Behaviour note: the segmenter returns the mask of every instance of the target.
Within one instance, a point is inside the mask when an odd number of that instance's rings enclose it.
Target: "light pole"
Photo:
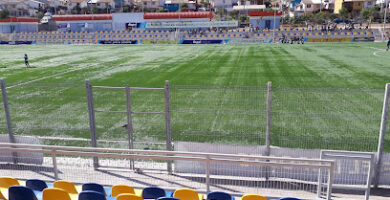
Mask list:
[[[387,4],[388,4],[387,0],[385,0],[385,6],[384,15],[383,30],[383,40],[385,40],[386,34],[386,21],[387,17],[386,19],[387,11]]]
[[[275,38],[275,31],[276,17],[276,12],[274,9],[274,15],[273,28],[273,42],[276,43]]]

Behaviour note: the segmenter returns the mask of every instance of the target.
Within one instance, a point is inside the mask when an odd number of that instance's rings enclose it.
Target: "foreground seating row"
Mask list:
[[[56,181],[52,184],[46,182],[38,179],[30,179],[25,182],[25,186],[20,185],[25,181],[19,181],[10,177],[0,177],[0,199],[3,200],[143,200],[147,199],[164,200],[201,200],[205,199],[210,200],[236,200],[233,196],[227,193],[218,191],[208,193],[205,198],[202,194],[198,194],[195,190],[184,188],[178,189],[172,192],[163,189],[156,186],[147,187],[141,190],[135,190],[132,186],[122,184],[109,187],[103,187],[102,185],[95,183],[86,183],[78,188],[71,182],[63,180]],[[241,200],[267,200],[266,197],[256,194],[247,194],[241,197]],[[279,200],[298,200],[300,199],[289,197],[282,198]]]

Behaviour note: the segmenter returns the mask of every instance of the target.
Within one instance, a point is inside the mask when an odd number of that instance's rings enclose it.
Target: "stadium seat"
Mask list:
[[[62,189],[58,188],[47,188],[43,190],[42,196],[42,200],[71,200],[69,193]]]
[[[161,197],[156,200],[180,200],[180,199],[172,197]]]
[[[207,194],[207,200],[234,200],[234,196],[233,198],[230,194],[224,192],[216,191],[215,192],[211,192]]]
[[[88,191],[83,191],[79,194],[78,199],[79,200],[106,200],[106,199],[105,195],[100,192],[93,191],[87,190]]]
[[[19,185],[19,182],[15,179],[11,177],[0,177],[0,199],[4,199],[6,200],[8,197],[8,191],[9,187],[16,185]]]
[[[120,194],[116,196],[116,200],[145,200],[140,196],[136,196],[138,195],[127,193],[123,193],[121,194]]]
[[[31,190],[42,191],[46,188],[48,187],[46,183],[42,180],[36,179],[28,179],[26,182],[26,187],[30,188]]]
[[[163,189],[155,186],[151,186],[151,187],[144,188],[142,192],[142,198],[145,199],[157,199],[161,197],[165,197],[166,195],[166,193],[164,189]]]
[[[248,194],[243,196],[242,196],[241,200],[267,200],[267,198],[263,196],[255,194]]]
[[[121,184],[122,185],[114,185],[112,188],[111,196],[114,197],[118,196],[119,194],[126,193],[135,194],[134,188],[130,186]]]
[[[283,197],[278,200],[301,200],[301,199],[293,197]]]
[[[203,199],[203,196],[198,194],[195,190],[184,188],[183,189],[179,189],[174,192],[173,197],[183,200],[199,200]]]
[[[34,193],[31,189],[23,186],[11,186],[9,189],[9,200],[37,200],[37,198]]]
[[[82,191],[94,191],[102,193],[104,196],[108,196],[107,195],[103,186],[99,184],[95,183],[86,183],[82,185]]]
[[[78,194],[78,192],[74,184],[68,181],[62,180],[58,180],[60,181],[55,181],[53,185],[54,188],[59,188],[64,190],[70,194]]]

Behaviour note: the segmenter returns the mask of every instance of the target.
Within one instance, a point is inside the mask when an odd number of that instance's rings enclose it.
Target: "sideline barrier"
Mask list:
[[[180,41],[176,40],[142,40],[141,39],[140,44],[179,44]]]
[[[353,38],[351,37],[341,37],[339,38],[309,38],[305,41],[310,42],[353,42]]]
[[[178,43],[181,44],[225,44],[229,43],[229,40],[182,40]]]
[[[34,41],[0,41],[0,45],[29,45],[34,44]]]
[[[99,39],[98,44],[139,44],[139,41],[137,40],[100,40]]]

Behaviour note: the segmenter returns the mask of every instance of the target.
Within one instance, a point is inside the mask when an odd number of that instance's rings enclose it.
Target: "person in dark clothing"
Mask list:
[[[390,47],[390,37],[387,42],[387,47],[386,51],[388,51]]]
[[[27,54],[25,54],[24,57],[25,64],[27,68],[31,68],[30,67]]]

